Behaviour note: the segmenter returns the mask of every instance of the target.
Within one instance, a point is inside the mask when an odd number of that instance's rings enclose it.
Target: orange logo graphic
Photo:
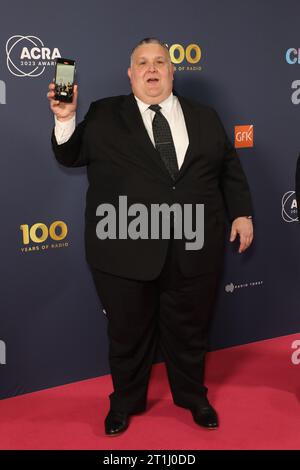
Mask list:
[[[254,137],[254,130],[253,125],[244,125],[242,126],[235,126],[235,146],[236,148],[249,147],[253,147]]]

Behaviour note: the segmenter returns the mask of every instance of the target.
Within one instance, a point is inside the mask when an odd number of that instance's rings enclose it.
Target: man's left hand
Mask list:
[[[251,244],[253,240],[253,225],[252,220],[246,217],[238,217],[233,221],[231,229],[230,242],[233,242],[236,238],[238,234],[240,238],[240,244],[238,252],[241,253],[248,249]]]

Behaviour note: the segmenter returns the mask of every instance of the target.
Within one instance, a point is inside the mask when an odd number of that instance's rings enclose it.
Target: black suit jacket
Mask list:
[[[79,124],[68,142],[58,146],[53,132],[52,139],[53,149],[57,160],[64,166],[73,167],[86,165],[89,183],[86,199],[86,224],[85,235],[87,260],[94,267],[106,272],[133,279],[150,280],[158,276],[165,260],[168,244],[168,239],[113,239],[99,240],[96,234],[96,225],[100,218],[96,216],[96,209],[100,203],[109,203],[118,208],[118,196],[127,195],[128,206],[134,203],[141,203],[149,207],[151,203],[184,204],[205,204],[205,232],[204,247],[197,251],[189,251],[185,249],[186,239],[175,240],[177,256],[182,273],[188,277],[215,271],[219,268],[224,244],[224,221],[226,208],[231,221],[237,217],[252,214],[251,200],[247,182],[238,157],[235,150],[229,141],[216,112],[212,109],[178,96],[183,111],[189,138],[189,144],[184,160],[175,183],[171,178],[147,133],[135,97],[131,94],[126,96],[109,97],[92,103],[84,120]]]

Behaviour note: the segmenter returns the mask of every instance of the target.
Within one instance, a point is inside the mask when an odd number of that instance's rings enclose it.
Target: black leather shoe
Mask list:
[[[118,435],[125,431],[128,427],[129,423],[129,415],[123,412],[119,411],[110,410],[106,418],[105,419],[105,431],[106,435],[113,436]]]
[[[207,403],[206,403],[202,405],[198,405],[196,409],[191,410],[192,412],[193,418],[196,424],[197,424],[208,429],[217,429],[219,425],[218,417],[216,412],[207,400]]]

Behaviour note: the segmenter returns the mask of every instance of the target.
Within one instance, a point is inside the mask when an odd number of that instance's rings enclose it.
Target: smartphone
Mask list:
[[[55,81],[55,99],[60,101],[69,103],[72,102],[73,96],[74,83],[75,75],[75,61],[73,60],[61,58],[56,58]]]

